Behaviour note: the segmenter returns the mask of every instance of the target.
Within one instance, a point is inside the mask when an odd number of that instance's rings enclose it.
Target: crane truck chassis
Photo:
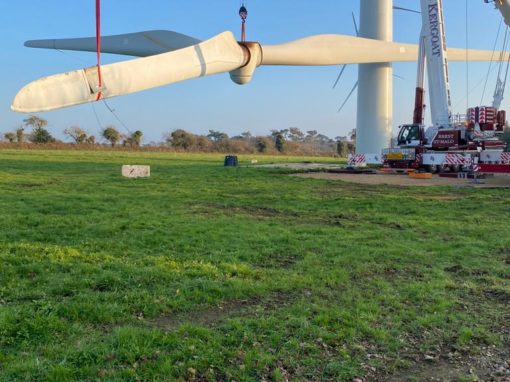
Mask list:
[[[456,128],[450,129],[438,129],[430,128],[426,131],[423,125],[415,124],[401,125],[397,141],[398,148],[384,149],[382,155],[383,163],[390,168],[425,170],[432,173],[441,172],[452,172],[469,171],[481,173],[510,173],[510,152],[504,152],[506,145],[493,130],[481,130],[481,134],[466,123]]]

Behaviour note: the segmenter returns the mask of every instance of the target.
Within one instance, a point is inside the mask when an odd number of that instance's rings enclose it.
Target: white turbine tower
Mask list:
[[[390,143],[392,128],[392,109],[393,105],[392,66],[392,62],[384,62],[380,63],[359,64],[356,139],[356,153],[368,154],[366,153],[378,154]],[[389,42],[393,41],[393,0],[361,0],[360,8],[360,37],[374,39]]]

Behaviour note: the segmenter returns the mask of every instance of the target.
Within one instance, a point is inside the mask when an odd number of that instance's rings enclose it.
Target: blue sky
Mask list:
[[[352,97],[340,114],[336,111],[356,81],[357,67],[353,65],[346,70],[338,87],[332,91],[332,85],[339,71],[339,67],[264,67],[258,69],[252,83],[242,87],[232,83],[227,74],[194,80],[109,100],[110,105],[130,130],[141,129],[145,135],[144,142],[161,141],[165,133],[180,128],[206,135],[209,129],[220,130],[233,135],[249,130],[254,134],[266,134],[272,129],[298,127],[304,131],[316,130],[331,137],[346,135],[356,124],[356,96]],[[26,115],[10,112],[10,103],[16,92],[28,82],[43,76],[94,65],[96,55],[89,53],[61,52],[26,48],[22,45],[27,39],[94,36],[95,30],[94,0],[18,0],[14,2],[3,0],[0,6],[0,33],[2,37],[2,69],[0,73],[0,132],[10,131],[19,126]],[[102,0],[102,34],[115,34],[154,29],[169,29],[204,39],[229,29],[239,36],[240,22],[238,15],[239,0],[192,1],[174,0]],[[281,0],[275,1],[247,0],[249,15],[247,25],[247,39],[268,43],[279,43],[315,34],[329,33],[354,34],[351,12],[359,16],[359,0]],[[112,124],[125,131],[101,102],[50,112],[37,114],[49,121],[49,129],[56,137],[63,138],[62,131],[69,126],[79,126],[98,136],[101,127]],[[469,105],[479,104],[489,63],[452,63],[450,69],[454,112],[464,113],[469,95]],[[492,50],[500,19],[499,12],[481,0],[468,0],[469,36],[468,43],[471,48]],[[404,79],[394,79],[394,126],[411,121],[416,71],[416,65],[411,63],[396,63],[394,73]],[[466,47],[466,9],[464,0],[444,0],[447,46]],[[417,41],[421,21],[419,15],[395,11],[394,41],[413,43]],[[419,9],[419,0],[394,0],[395,5]],[[490,77],[484,103],[490,104],[496,79]],[[123,56],[103,55],[103,64],[128,58]],[[470,73],[469,92],[466,86],[466,70]],[[508,109],[506,99],[502,106]]]

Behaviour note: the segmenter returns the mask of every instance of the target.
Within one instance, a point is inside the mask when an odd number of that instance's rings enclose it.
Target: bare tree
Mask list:
[[[80,144],[84,143],[87,139],[88,135],[86,131],[81,128],[77,126],[73,126],[69,128],[66,128],[63,132],[64,134],[69,136],[73,139],[74,139],[75,143]]]
[[[31,127],[35,130],[44,128],[48,125],[48,121],[42,118],[40,118],[34,115],[30,115],[29,117],[23,120],[24,124]]]

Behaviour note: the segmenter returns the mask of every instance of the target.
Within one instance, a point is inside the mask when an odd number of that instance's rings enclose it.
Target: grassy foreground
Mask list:
[[[252,157],[240,157],[243,168],[222,168],[222,156],[62,151],[25,151],[5,150],[0,152],[0,380],[104,381],[225,380],[249,381],[389,379],[422,363],[439,361],[449,354],[474,357],[486,346],[509,347],[510,291],[510,190],[500,189],[406,188],[358,185],[340,182],[289,177],[283,170],[254,168],[246,165]],[[151,179],[128,180],[120,176],[120,164],[151,164]],[[460,381],[477,376],[459,374]]]

